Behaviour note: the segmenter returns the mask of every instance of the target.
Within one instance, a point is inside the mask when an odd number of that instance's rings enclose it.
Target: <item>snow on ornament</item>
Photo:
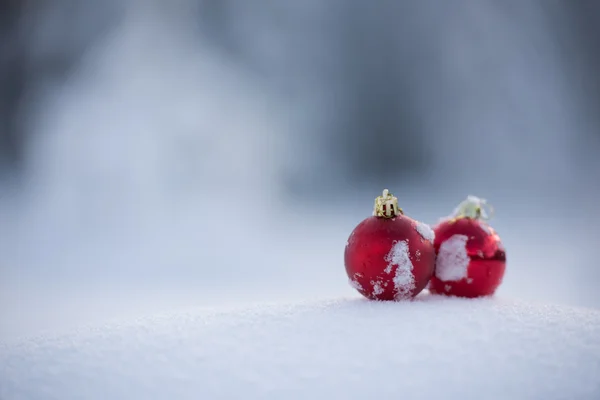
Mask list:
[[[348,238],[344,256],[346,272],[351,286],[364,296],[373,300],[394,300],[398,301],[411,299],[423,290],[433,275],[435,263],[434,234],[430,227],[405,215],[399,206],[397,198],[386,189],[375,200],[373,215],[359,223]]]
[[[492,209],[485,200],[469,195],[454,211],[450,216],[443,219],[434,229],[435,235],[434,246],[437,256],[435,272],[429,286],[430,293],[472,298],[492,295],[500,285],[504,276],[506,261],[505,250],[499,237],[493,229],[485,222],[491,218]]]

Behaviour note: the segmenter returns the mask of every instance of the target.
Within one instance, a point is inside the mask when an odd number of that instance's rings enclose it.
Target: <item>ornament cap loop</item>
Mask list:
[[[395,196],[390,193],[388,189],[384,189],[381,196],[378,196],[375,200],[373,215],[378,217],[389,218],[393,218],[399,215],[399,214],[403,214],[403,210],[398,206],[398,200]]]
[[[486,199],[476,197],[476,196],[469,195],[465,200],[460,203],[454,211],[452,215],[455,219],[463,218],[467,218],[479,220],[490,220],[494,214],[494,210],[492,206],[488,204]]]

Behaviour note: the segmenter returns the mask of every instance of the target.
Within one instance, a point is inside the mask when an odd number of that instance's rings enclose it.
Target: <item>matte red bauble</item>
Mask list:
[[[346,272],[351,286],[364,296],[373,300],[402,300],[411,299],[424,289],[433,275],[435,266],[434,233],[428,225],[414,220],[405,215],[398,205],[397,199],[385,189],[382,196],[376,197],[373,216],[366,218],[352,232],[347,243],[344,256]]]
[[[443,220],[434,228],[435,234],[434,246],[437,254],[435,274],[431,280],[429,289],[432,293],[471,298],[492,295],[501,284],[505,272],[506,258],[505,250],[500,238],[496,233],[484,220],[490,218],[485,210],[486,201],[470,195],[467,200],[463,201],[450,217]]]

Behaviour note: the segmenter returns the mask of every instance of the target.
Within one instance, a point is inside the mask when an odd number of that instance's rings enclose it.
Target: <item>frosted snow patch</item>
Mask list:
[[[481,220],[479,226],[480,224],[481,229],[489,235],[493,235],[494,233],[493,229],[486,223],[482,221]]]
[[[359,282],[353,279],[349,279],[348,281],[350,286],[354,288],[355,290],[362,291],[363,289]]]
[[[396,300],[405,299],[410,297],[412,291],[415,287],[415,280],[412,271],[414,267],[410,259],[408,245],[408,241],[397,241],[392,247],[390,251],[386,256],[385,259],[388,263],[386,271],[396,265],[396,270],[393,278]]]
[[[468,237],[464,235],[454,235],[441,244],[436,263],[436,277],[443,281],[458,281],[467,277],[467,270],[470,260],[466,248]]]
[[[388,263],[388,264],[384,270],[385,273],[390,274],[392,271],[393,265],[392,263]],[[387,259],[386,257],[386,261],[388,261]]]
[[[419,234],[426,240],[431,241],[429,242],[433,243],[435,238],[435,234],[434,232],[429,225],[421,222],[417,222],[416,225],[416,229]]]
[[[379,281],[371,281],[371,283],[373,286],[373,296],[376,296],[382,294],[384,291],[383,287],[381,286],[381,282]]]

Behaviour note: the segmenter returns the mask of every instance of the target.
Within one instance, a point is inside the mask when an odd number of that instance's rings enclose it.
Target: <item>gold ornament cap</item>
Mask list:
[[[375,200],[373,215],[377,217],[386,218],[393,218],[399,215],[399,214],[403,214],[403,210],[398,206],[398,200],[395,196],[390,193],[388,189],[384,189],[381,196],[378,196]]]
[[[489,204],[488,204],[486,199],[476,197],[476,196],[469,195],[466,199],[461,202],[455,209],[452,214],[454,220],[461,218],[467,218],[479,220],[488,220],[492,218],[494,213],[493,207]]]

